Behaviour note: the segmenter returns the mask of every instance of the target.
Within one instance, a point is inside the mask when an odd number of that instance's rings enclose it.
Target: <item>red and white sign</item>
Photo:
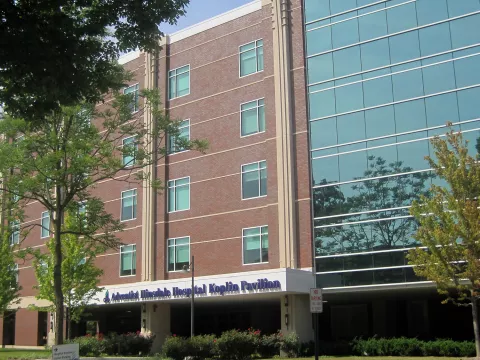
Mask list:
[[[313,313],[322,313],[323,311],[323,299],[322,290],[318,288],[311,288],[310,291],[310,312]]]

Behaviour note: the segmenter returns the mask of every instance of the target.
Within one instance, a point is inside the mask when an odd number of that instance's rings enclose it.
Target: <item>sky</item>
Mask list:
[[[166,34],[170,34],[174,32],[195,24],[210,18],[251,2],[253,0],[191,0],[186,10],[186,15],[179,19],[177,25],[173,26],[167,23],[160,25],[160,30]]]

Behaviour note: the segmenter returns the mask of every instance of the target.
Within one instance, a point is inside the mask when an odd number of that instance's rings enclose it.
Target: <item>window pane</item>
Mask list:
[[[393,106],[389,106],[376,109],[369,110],[365,112],[366,130],[367,138],[379,137],[395,133],[395,128],[394,113]]]
[[[480,15],[479,14],[475,15],[460,19],[450,22],[451,30],[452,44],[453,48],[457,48],[475,44],[480,42],[480,32],[478,28],[478,24],[480,23]]]
[[[350,74],[356,73],[361,71],[360,50],[360,46],[355,46],[353,47],[333,52],[334,64],[334,76],[337,77],[344,76]]]
[[[480,2],[477,0],[447,0],[448,9],[449,17],[454,17],[468,13],[473,12],[480,10]]]
[[[241,120],[242,136],[253,134],[258,132],[259,131],[258,127],[257,114],[257,110],[258,109],[254,108],[246,111],[242,111]]]
[[[333,64],[332,53],[328,53],[326,54],[307,59],[308,65],[308,80],[309,84],[319,82],[333,78]]]
[[[390,53],[388,39],[383,39],[361,45],[362,70],[367,70],[388,65],[390,64]]]
[[[428,127],[439,126],[444,126],[448,122],[458,122],[458,114],[457,97],[456,93],[450,93],[427,98],[425,100]],[[446,131],[446,129],[440,129],[437,133],[433,133],[429,132],[429,135],[440,134],[444,134]]]
[[[175,248],[176,247],[172,246],[168,248],[168,271],[175,271]]]
[[[260,229],[258,228],[253,228],[249,229],[244,229],[243,231],[243,235],[244,237],[251,236],[255,236],[260,234]]]
[[[252,43],[246,44],[240,47],[240,52],[244,52],[248,50],[251,50],[255,48],[255,42],[250,42]]]
[[[370,107],[382,104],[391,103],[393,100],[392,87],[392,83],[391,76],[387,76],[372,80],[363,82],[364,95],[364,99],[365,107]]]
[[[181,186],[176,188],[176,210],[187,210],[189,207],[189,194],[190,196],[189,186]]]
[[[448,16],[446,0],[422,0],[416,2],[418,23],[419,26],[443,20],[448,18]]]
[[[182,96],[189,94],[190,89],[189,88],[189,80],[190,76],[189,72],[188,72],[177,76],[177,97]]]
[[[244,249],[247,250],[259,250],[260,248],[260,236],[249,236],[251,237],[246,237],[244,240]]]
[[[260,169],[260,195],[262,196],[266,196],[267,194],[267,171],[266,169],[262,169],[261,171]]]
[[[254,49],[240,54],[240,70],[241,76],[243,76],[251,74],[256,72],[257,63],[256,58],[256,53]]]
[[[396,132],[398,133],[421,129],[426,128],[425,107],[423,98],[422,100],[411,101],[399,104],[394,105],[395,112]]]
[[[379,12],[371,14],[358,18],[359,23],[360,41],[364,41],[370,39],[382,36],[387,34],[386,11],[379,11]]]
[[[264,68],[264,58],[263,45],[257,48],[257,71],[262,71]]]
[[[124,253],[122,254],[121,269],[124,274],[128,271],[128,273],[131,269],[132,267],[133,253],[131,252],[127,252],[129,253]]]
[[[423,91],[422,72],[420,69],[417,69],[393,75],[392,78],[393,84],[394,100],[397,101],[418,97],[424,95]]]
[[[339,171],[338,156],[332,156],[328,157],[322,158],[312,160],[312,170],[314,185],[324,184],[338,182],[339,180]]]
[[[169,188],[168,193],[168,211],[175,211],[175,189],[173,188]]]
[[[256,171],[252,171],[254,172],[250,172],[242,174],[242,195],[244,199],[248,198],[257,197],[259,196],[259,173]]]
[[[265,114],[263,102],[262,100],[262,105],[260,106],[258,110],[259,122],[259,130],[260,132],[264,132],[265,130]]]
[[[176,97],[176,77],[174,76],[169,78],[169,98],[172,99]]]
[[[332,49],[331,30],[331,26],[329,26],[306,32],[308,33],[306,34],[307,40],[307,55],[311,55],[330,50]]]
[[[409,3],[404,5],[403,5],[392,8],[386,10],[387,12],[388,33],[390,34],[413,28],[417,26],[417,19],[415,3]]]
[[[420,57],[420,53],[418,35],[418,31],[414,31],[399,35],[389,38],[390,48],[391,63],[393,64],[401,62],[408,60],[415,59]],[[404,19],[399,19],[402,21]]]
[[[478,106],[478,102],[480,98],[480,88],[473,88],[471,89],[465,90],[458,92],[458,99],[460,118],[461,121],[474,119],[480,117],[480,106]]]
[[[457,88],[480,84],[480,55],[470,57],[454,61],[455,72]]]
[[[355,18],[350,20],[332,25],[332,34],[333,48],[337,48],[353,44],[359,42],[358,25],[358,19]]]
[[[363,98],[362,83],[356,83],[358,84],[348,85],[343,87],[339,87],[335,89],[336,103],[336,112],[341,113],[363,108]]]
[[[311,148],[315,149],[328,146],[337,144],[337,132],[336,117],[332,118],[316,121],[310,123],[310,140]]]
[[[419,30],[421,56],[426,56],[450,50],[451,48],[450,31],[448,22],[441,24],[425,28]]]
[[[330,9],[329,0],[305,0],[305,21],[308,22],[322,18],[330,15]]]
[[[177,254],[176,252],[177,260],[177,264],[180,263],[188,263],[189,261],[189,247],[184,245],[178,246],[178,244],[176,248],[177,250]]]
[[[309,110],[310,115],[310,119],[314,119],[323,117],[335,114],[335,97],[334,90],[332,89],[311,94],[309,103],[310,111]]]

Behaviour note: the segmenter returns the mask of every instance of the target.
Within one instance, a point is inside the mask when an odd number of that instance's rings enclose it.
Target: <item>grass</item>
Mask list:
[[[4,348],[0,348],[0,360],[15,359],[48,359],[51,355],[51,351],[47,350],[20,349]]]
[[[337,357],[332,357],[322,356],[318,359],[325,360],[379,360],[383,359],[394,360],[458,360],[475,359],[473,358],[465,358],[443,357],[387,357],[383,356],[375,357],[359,356]],[[299,358],[295,360],[312,360],[315,358]]]

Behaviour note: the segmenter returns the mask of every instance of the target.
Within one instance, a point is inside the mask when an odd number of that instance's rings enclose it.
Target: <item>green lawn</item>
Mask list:
[[[324,360],[379,360],[383,359],[394,360],[458,360],[475,359],[473,358],[464,358],[442,357],[365,357],[354,356],[346,357],[328,357],[320,356],[319,359]],[[312,360],[315,358],[300,358],[296,360]]]
[[[40,350],[20,349],[0,348],[0,360],[15,359],[45,359],[51,357],[51,351],[45,350]]]

